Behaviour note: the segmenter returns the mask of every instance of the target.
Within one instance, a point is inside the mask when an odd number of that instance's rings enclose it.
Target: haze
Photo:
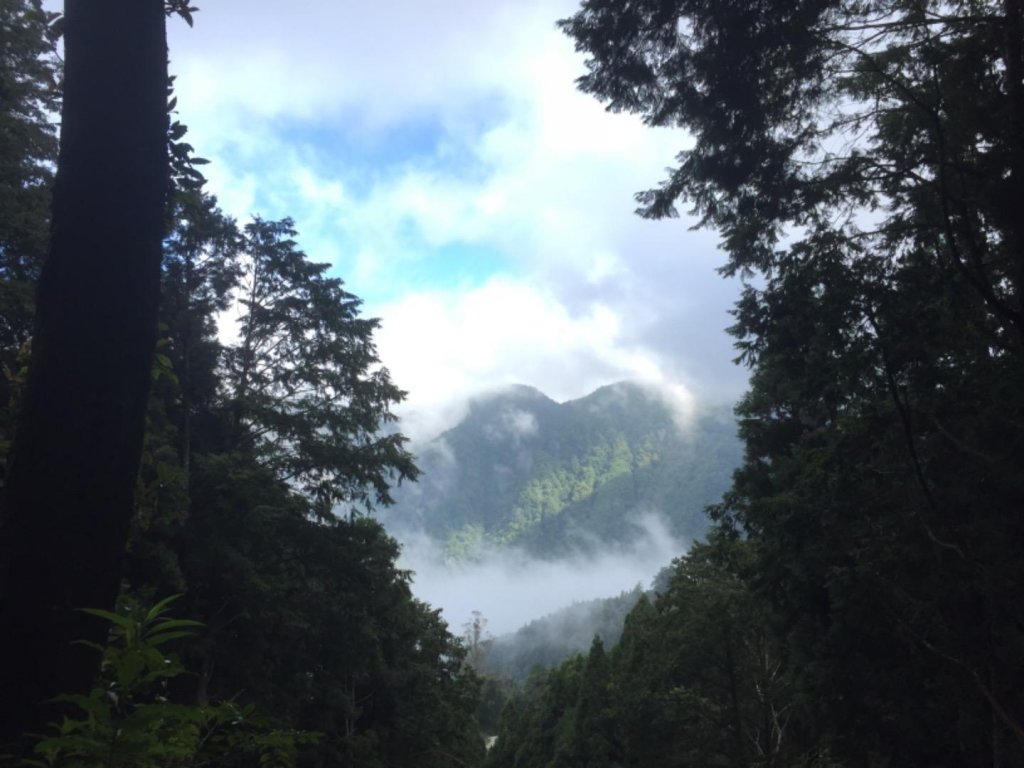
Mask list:
[[[496,636],[514,631],[530,621],[547,615],[574,602],[612,596],[639,585],[648,588],[654,576],[674,558],[684,553],[688,543],[671,538],[660,518],[653,512],[642,518],[643,537],[626,550],[606,548],[590,555],[578,554],[559,560],[540,560],[517,549],[486,551],[477,561],[468,563],[446,563],[438,546],[425,536],[404,539],[400,566],[414,571],[413,590],[417,597],[441,609],[453,632],[459,634],[474,612],[479,611],[487,621],[487,630]]]

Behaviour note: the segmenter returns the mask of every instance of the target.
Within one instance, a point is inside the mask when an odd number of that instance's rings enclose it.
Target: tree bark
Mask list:
[[[64,101],[49,256],[41,280],[29,380],[11,458],[0,537],[0,745],[16,745],[25,731],[41,732],[58,710],[46,700],[60,693],[89,690],[98,668],[99,654],[73,641],[105,642],[105,624],[75,610],[84,607],[112,608],[118,591],[142,443],[156,328],[164,206],[167,183],[167,62],[163,0],[66,0]]]

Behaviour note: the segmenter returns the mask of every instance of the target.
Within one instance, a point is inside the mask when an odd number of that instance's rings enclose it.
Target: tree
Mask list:
[[[723,527],[739,529],[758,545],[750,583],[774,609],[804,696],[824,702],[821,749],[850,762],[1002,764],[1024,757],[1024,698],[1004,681],[1020,678],[1022,556],[1013,543],[1022,538],[1020,465],[1024,454],[1024,223],[1017,210],[1024,182],[1024,70],[1020,3],[1015,0],[972,2],[705,2],[701,0],[589,0],[563,27],[590,56],[581,87],[617,109],[639,113],[649,124],[688,127],[696,141],[661,187],[638,195],[644,216],[670,216],[680,200],[722,235],[729,274],[747,278],[733,329],[742,360],[752,369],[751,389],[738,408],[748,455],[717,515]]]
[[[39,2],[7,0],[0,4],[0,127],[0,221],[0,403],[0,459],[5,465],[21,383],[25,346],[31,334],[35,287],[47,247],[50,196],[57,153],[56,132],[47,116],[57,110],[60,72],[49,24],[55,14],[44,13]]]
[[[358,317],[359,299],[343,290],[341,280],[325,276],[327,265],[311,263],[296,247],[291,219],[270,223],[257,218],[245,227],[245,247],[249,262],[239,297],[239,342],[227,350],[225,375],[235,446],[251,452],[280,478],[294,484],[316,501],[319,514],[328,515],[338,506],[345,514],[391,503],[389,480],[415,479],[417,472],[400,433],[383,431],[395,418],[389,408],[405,396],[392,382],[387,369],[381,366],[371,337],[379,321]]]
[[[480,670],[484,668],[488,653],[493,642],[493,638],[487,630],[487,620],[478,609],[471,612],[472,620],[463,624],[462,640],[466,650],[466,664],[476,670]]]
[[[485,765],[491,768],[525,768],[538,765],[551,765],[557,754],[563,754],[571,747],[574,736],[575,712],[585,661],[581,655],[576,655],[550,671],[537,669],[527,682],[521,694],[513,698],[505,708],[497,741],[487,755]]]
[[[380,500],[377,488],[388,489],[390,474],[412,467],[401,434],[366,432],[390,418],[389,408],[402,394],[390,384],[373,395],[328,397],[334,382],[388,381],[372,348],[374,322],[358,318],[358,301],[296,249],[290,224],[252,223],[245,238],[211,199],[186,188],[172,199],[172,230],[165,242],[160,346],[156,357],[144,457],[126,573],[130,590],[145,597],[183,591],[181,610],[207,625],[202,637],[189,645],[188,664],[197,674],[174,682],[173,699],[186,705],[226,699],[250,702],[281,728],[306,728],[324,736],[302,755],[302,764],[473,764],[483,748],[474,716],[478,695],[476,678],[463,664],[464,653],[437,613],[411,598],[407,574],[395,566],[399,546],[375,522],[362,516],[335,518],[324,501],[333,498]],[[216,320],[237,303],[243,332],[231,345],[220,342]],[[362,452],[361,481],[338,458]],[[399,450],[373,452],[378,437]],[[319,485],[301,480],[321,471]]]
[[[0,545],[0,625],[5,626],[0,674],[0,743],[14,742],[26,729],[41,727],[47,717],[46,699],[60,691],[87,692],[99,661],[96,652],[73,641],[103,642],[104,625],[76,608],[112,608],[120,583],[120,566],[133,505],[155,337],[167,170],[167,82],[164,7],[160,0],[68,0],[65,21],[65,72],[60,151],[55,185],[49,256],[41,278],[29,378],[9,468]]]
[[[607,654],[600,639],[596,637],[585,660],[582,654],[537,678],[507,707],[498,741],[488,757],[488,766],[671,766],[710,765],[742,767],[752,765],[781,766],[814,764],[812,749],[817,743],[806,735],[807,713],[798,711],[790,684],[790,671],[784,648],[770,636],[769,615],[747,586],[742,572],[750,558],[749,544],[716,534],[710,544],[696,544],[689,554],[673,563],[667,587],[652,601],[644,595],[627,617],[620,642]]]
[[[190,471],[193,448],[193,420],[197,408],[210,409],[218,394],[219,381],[217,369],[223,350],[217,338],[217,316],[228,309],[242,275],[240,260],[242,239],[235,222],[218,208],[216,199],[197,190],[177,190],[172,203],[173,228],[164,245],[161,315],[167,334],[169,362],[177,375],[179,401],[170,407],[176,415],[181,465],[187,482]]]
[[[588,0],[576,15],[560,24],[591,57],[579,87],[608,102],[610,109],[637,112],[651,125],[678,125],[692,130],[696,142],[661,188],[639,194],[643,214],[655,217],[672,215],[679,198],[691,202],[704,223],[720,229],[730,260],[728,272],[769,269],[775,262],[777,241],[789,227],[842,235],[865,251],[872,245],[896,256],[899,244],[920,246],[964,276],[992,315],[989,322],[1004,334],[1021,332],[1022,222],[1011,212],[1024,178],[1024,94],[1020,8],[1016,1],[925,3],[890,0],[851,4],[830,0],[805,0],[795,3],[707,3],[702,0],[646,0],[626,5],[612,0]],[[877,227],[855,215],[877,207],[888,209]]]

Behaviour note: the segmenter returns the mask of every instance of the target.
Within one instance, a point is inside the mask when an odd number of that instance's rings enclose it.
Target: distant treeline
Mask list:
[[[618,642],[625,619],[645,592],[639,585],[631,591],[625,591],[615,597],[577,602],[548,616],[532,621],[515,632],[492,639],[480,666],[480,671],[523,683],[536,668],[547,669],[558,665],[569,657],[586,650],[597,635],[608,648]]]

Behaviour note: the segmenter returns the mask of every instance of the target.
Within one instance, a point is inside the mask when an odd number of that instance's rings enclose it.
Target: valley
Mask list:
[[[476,397],[460,422],[423,446],[413,446],[422,474],[417,482],[396,488],[396,504],[380,515],[387,528],[403,545],[402,565],[413,571],[413,588],[418,597],[442,609],[450,626],[457,631],[478,611],[494,638],[488,670],[522,679],[535,663],[557,663],[570,654],[586,650],[596,632],[613,643],[622,619],[642,590],[650,589],[654,577],[708,530],[705,507],[719,500],[742,456],[730,407],[681,403],[650,387],[622,381],[599,389],[579,399],[558,403],[532,387],[516,386]]]

